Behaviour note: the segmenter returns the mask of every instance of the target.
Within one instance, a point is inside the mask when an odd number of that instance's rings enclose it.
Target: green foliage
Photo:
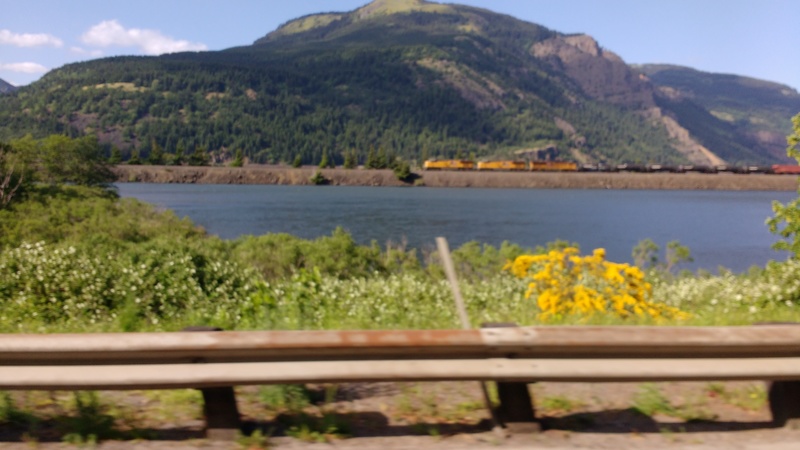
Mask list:
[[[231,167],[242,167],[244,163],[244,157],[241,149],[237,149],[235,155],[234,159],[230,164]]]
[[[358,158],[355,150],[344,151],[344,158],[343,167],[346,169],[353,169],[357,167],[358,163]]]
[[[406,160],[401,159],[397,159],[393,167],[393,172],[395,176],[398,180],[406,182],[411,180],[412,176],[410,165]]]
[[[7,424],[16,427],[22,427],[29,428],[36,424],[37,420],[35,416],[18,408],[9,392],[0,392],[0,423]]]
[[[74,392],[75,415],[62,418],[61,427],[67,432],[62,439],[66,442],[75,445],[89,444],[96,445],[100,440],[111,439],[121,435],[115,428],[115,421],[114,417],[106,413],[95,392]]]
[[[111,165],[117,165],[121,163],[122,161],[122,154],[118,146],[112,146],[112,147],[108,162]]]
[[[140,153],[138,149],[133,149],[127,162],[128,165],[141,165]]]
[[[644,239],[635,246],[632,251],[632,258],[635,266],[645,269],[654,268],[658,263],[658,258],[659,246],[650,239]]]
[[[209,163],[209,156],[207,151],[205,147],[201,146],[196,146],[194,152],[190,156],[188,162],[189,166],[207,166]]]
[[[323,185],[328,183],[328,179],[324,176],[320,170],[316,170],[313,175],[309,178],[309,182],[314,185]]]
[[[257,429],[248,435],[237,435],[236,443],[241,447],[248,450],[263,449],[269,449],[269,433],[264,433],[261,429]]]
[[[2,308],[7,328],[23,327],[29,318],[35,318],[42,323],[74,326],[84,324],[114,324],[125,331],[150,327],[158,328],[161,321],[175,322],[192,316],[203,323],[233,327],[240,318],[237,313],[257,290],[260,282],[251,272],[227,261],[224,255],[204,247],[195,248],[190,244],[159,240],[126,249],[48,245],[42,243],[28,244],[6,250],[0,258],[0,295],[14,304],[14,308]]]
[[[644,415],[651,417],[656,414],[673,415],[677,412],[668,399],[655,384],[648,383],[641,386],[634,399],[634,406],[635,410]]]
[[[341,278],[364,277],[369,276],[376,272],[385,273],[401,265],[407,268],[420,266],[412,252],[404,252],[399,250],[383,255],[377,245],[361,246],[344,229],[337,227],[330,236],[321,237],[314,240],[304,240],[288,234],[269,234],[257,237],[251,236],[241,238],[233,242],[232,254],[235,259],[246,266],[254,268],[269,280],[285,278],[302,270],[317,270],[322,274]]]
[[[150,152],[147,159],[148,164],[153,165],[164,165],[164,153],[162,147],[154,139],[151,145]]]
[[[20,246],[25,242],[32,243],[42,241],[49,243],[65,243],[73,246],[85,241],[88,247],[95,245],[117,245],[124,246],[130,243],[140,243],[158,238],[169,239],[199,239],[204,233],[187,220],[179,219],[171,212],[159,212],[153,206],[131,199],[118,199],[114,191],[78,186],[33,186],[27,193],[25,201],[12,204],[11,208],[0,212],[0,249]]]
[[[105,185],[115,180],[115,176],[111,171],[103,151],[99,144],[96,136],[86,136],[74,139],[63,135],[52,135],[44,139],[36,140],[30,134],[25,137],[12,141],[11,146],[17,155],[25,170],[30,173],[34,181],[53,184],[62,183],[70,183],[89,186],[100,186]]]
[[[311,392],[303,385],[266,385],[259,388],[258,395],[261,402],[267,409],[275,411],[302,412],[306,408],[311,406]]]
[[[326,151],[323,151],[322,156],[320,162],[318,166],[321,169],[327,168],[330,164],[327,153]]]
[[[185,148],[182,141],[177,144],[177,147],[171,161],[171,164],[179,166],[184,163],[185,155]]]
[[[8,206],[15,197],[22,194],[27,180],[31,179],[31,174],[27,172],[23,163],[17,156],[13,154],[13,148],[7,144],[0,143],[0,211]]]
[[[302,165],[302,156],[298,154],[294,157],[292,165],[293,168],[300,168]]]
[[[664,262],[660,263],[658,254],[661,248],[650,239],[644,239],[635,246],[632,251],[632,257],[635,266],[645,269],[655,270],[667,274],[671,274],[674,268],[680,264],[693,261],[689,247],[683,245],[677,240],[668,242],[665,251]]]
[[[773,206],[774,217],[768,219],[766,222],[771,232],[779,235],[783,239],[773,245],[774,250],[789,251],[793,258],[800,258],[800,188],[798,188],[798,193],[799,197],[791,201],[784,205],[777,201],[773,202]],[[793,132],[787,138],[788,147],[787,154],[791,157],[795,159],[800,163],[800,112],[792,118]]]

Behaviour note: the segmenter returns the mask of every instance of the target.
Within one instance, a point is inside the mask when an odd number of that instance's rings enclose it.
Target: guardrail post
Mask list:
[[[767,383],[769,408],[772,416],[772,423],[777,427],[781,427],[800,428],[800,380],[788,380],[784,381],[774,381]],[[767,326],[798,326],[797,322],[759,322],[754,325]]]
[[[528,383],[522,382],[496,382],[499,401],[500,403],[496,411],[499,419],[504,427],[513,433],[537,433],[541,431],[541,424],[535,417],[535,413],[531,395],[528,387]],[[518,327],[513,323],[485,323],[480,326],[483,328],[493,328]]]
[[[233,441],[241,429],[241,423],[240,416],[237,405],[233,386],[223,386],[225,387],[205,388],[200,388],[203,398],[203,413],[206,426],[205,430],[207,438],[211,440],[226,440]],[[183,331],[193,332],[194,331],[223,331],[222,329],[213,327],[197,326],[183,328]]]
[[[768,384],[768,395],[769,405],[772,416],[773,424],[778,427],[800,428],[800,381],[775,381]]]

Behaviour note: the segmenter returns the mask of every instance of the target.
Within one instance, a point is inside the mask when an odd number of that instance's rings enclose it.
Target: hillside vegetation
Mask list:
[[[287,23],[252,44],[223,51],[175,54],[156,57],[116,57],[67,65],[46,75],[39,81],[0,98],[0,140],[7,141],[29,133],[38,138],[57,132],[73,136],[96,134],[108,153],[116,146],[125,160],[133,153],[146,158],[155,147],[168,153],[206,151],[216,163],[231,159],[238,150],[251,162],[317,164],[325,158],[340,165],[349,152],[362,164],[370,151],[382,150],[391,157],[420,160],[435,157],[522,157],[546,153],[548,157],[587,162],[680,163],[708,164],[721,159],[731,163],[770,163],[785,159],[781,154],[762,148],[759,139],[744,139],[763,130],[758,123],[746,128],[732,126],[722,112],[688,98],[681,102],[669,101],[658,88],[587,35],[569,36],[507,16],[471,7],[430,3],[417,0],[378,0],[352,12],[310,15]],[[752,103],[779,123],[785,111],[769,108],[767,100]],[[746,120],[748,100],[743,98],[735,120]]]

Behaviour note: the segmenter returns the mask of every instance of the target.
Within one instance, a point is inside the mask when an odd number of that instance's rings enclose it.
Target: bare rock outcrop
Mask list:
[[[635,109],[647,109],[655,107],[654,88],[644,77],[634,71],[617,55],[600,47],[594,39],[587,35],[573,35],[556,37],[534,44],[530,50],[533,55],[546,61],[556,68],[562,70],[589,96],[595,99]]]

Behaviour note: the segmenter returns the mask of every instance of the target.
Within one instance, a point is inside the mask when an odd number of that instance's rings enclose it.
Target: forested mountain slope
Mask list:
[[[738,137],[739,141],[756,152],[782,158],[786,156],[786,136],[791,133],[791,122],[787,119],[800,112],[800,93],[790,87],[776,83],[736,75],[708,73],[685,67],[666,65],[643,65],[636,68],[648,76],[661,92],[665,107],[677,109],[688,103],[698,105],[722,124],[715,124],[708,128],[723,129]],[[696,134],[702,134],[701,126],[705,126],[704,121],[690,116],[682,117],[688,129],[697,128]]]
[[[4,80],[0,79],[0,94],[3,94],[10,93],[17,89],[17,88]]]
[[[0,99],[0,141],[31,133],[39,137],[50,133],[97,134],[101,142],[120,148],[125,156],[136,150],[145,158],[155,144],[167,152],[205,150],[221,161],[240,149],[253,162],[292,162],[299,154],[303,163],[318,163],[325,155],[340,164],[346,152],[355,152],[362,163],[371,149],[416,160],[432,157],[515,157],[544,150],[551,157],[588,162],[716,163],[720,161],[761,163],[778,161],[782,155],[749,146],[738,129],[707,111],[702,103],[690,99],[678,104],[664,100],[664,94],[646,77],[586,35],[564,35],[544,27],[482,9],[412,0],[377,0],[352,12],[315,14],[290,21],[252,44],[217,52],[184,53],[152,57],[116,57],[68,65],[45,75],[41,80]],[[693,122],[682,117],[709,116],[700,129],[692,129]]]

